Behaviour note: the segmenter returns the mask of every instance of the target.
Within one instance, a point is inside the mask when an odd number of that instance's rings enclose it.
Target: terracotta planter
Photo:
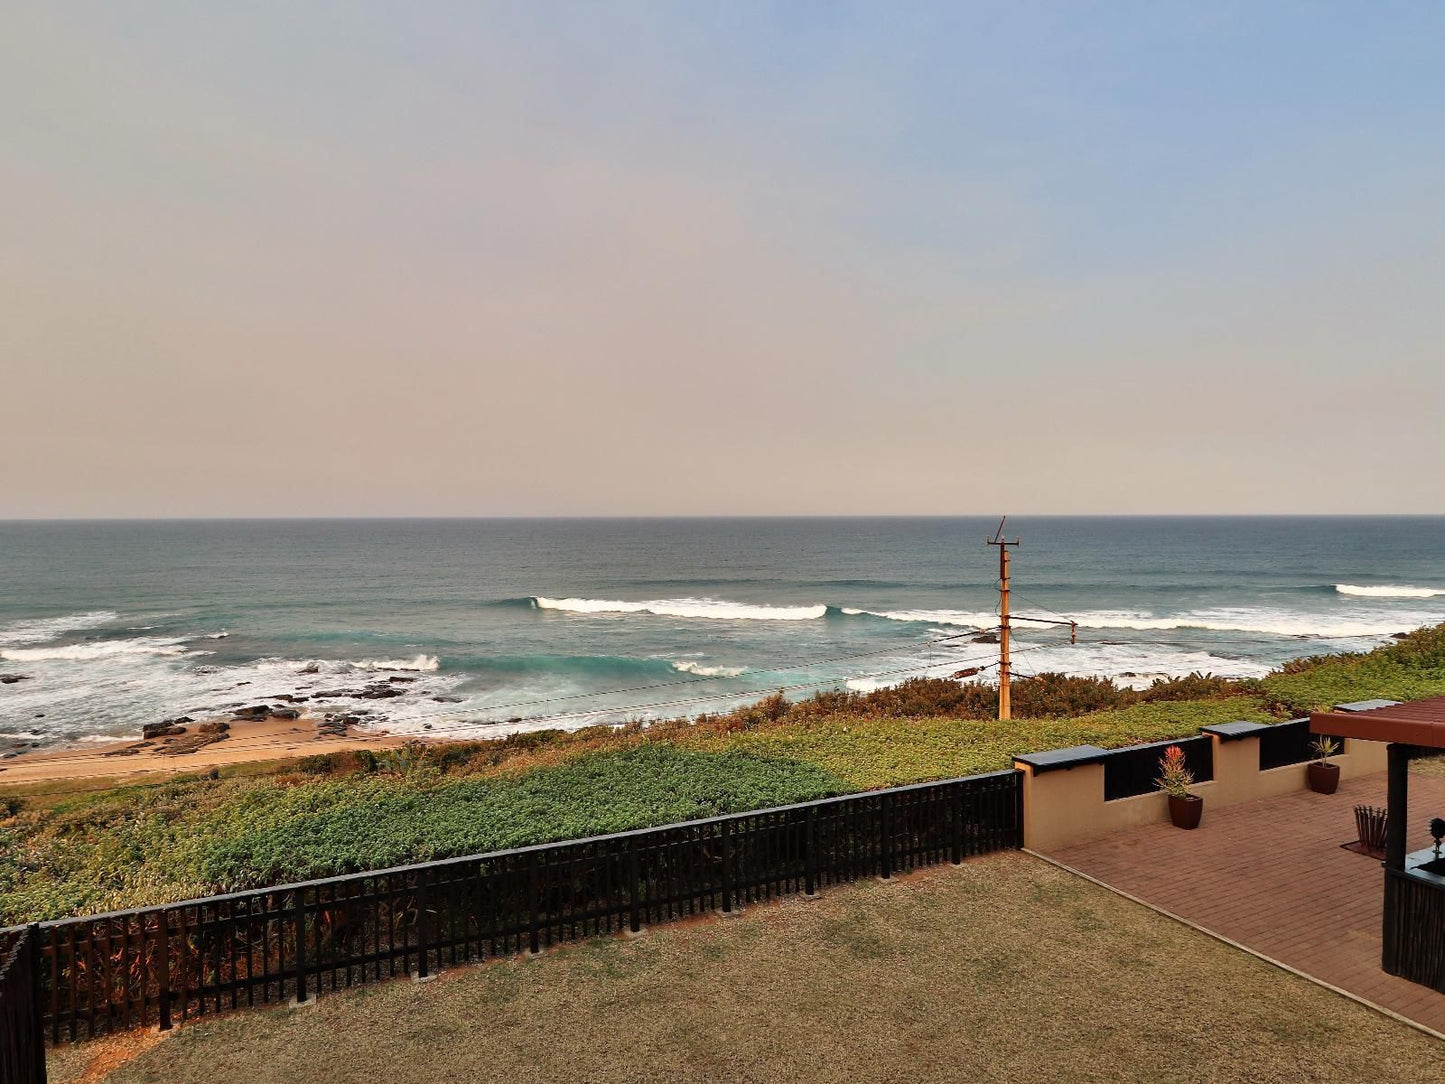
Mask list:
[[[1307,764],[1307,778],[1310,789],[1321,794],[1332,794],[1337,790],[1340,774],[1340,769],[1339,765],[1318,761]]]
[[[1201,819],[1203,806],[1203,800],[1200,796],[1190,795],[1182,797],[1170,795],[1168,799],[1170,818],[1174,826],[1184,829],[1197,829]]]

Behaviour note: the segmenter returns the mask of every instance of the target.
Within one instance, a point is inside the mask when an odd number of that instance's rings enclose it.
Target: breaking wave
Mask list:
[[[689,598],[637,601],[573,598],[552,598],[535,596],[533,600],[536,608],[586,614],[641,614],[685,618],[727,620],[811,620],[824,617],[827,611],[826,605],[790,606],[755,605],[707,598]]]
[[[709,666],[686,660],[672,662],[672,668],[679,672],[692,674],[702,677],[736,677],[746,672],[747,667]]]
[[[1366,586],[1350,584],[1335,584],[1334,588],[1337,593],[1348,596],[1378,598],[1429,598],[1445,595],[1445,589],[1429,588],[1406,585],[1372,585]]]

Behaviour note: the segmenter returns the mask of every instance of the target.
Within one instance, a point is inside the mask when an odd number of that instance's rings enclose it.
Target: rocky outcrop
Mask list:
[[[31,679],[28,675],[8,673],[4,674],[0,674],[0,684],[12,684]]]
[[[171,719],[157,723],[145,724],[142,731],[142,739],[147,741],[159,738],[183,734],[186,732],[186,727],[175,724]]]
[[[229,734],[222,731],[190,734],[168,740],[156,750],[157,755],[174,756],[192,753],[206,746],[229,738]],[[203,727],[213,724],[202,724]],[[214,724],[223,726],[227,724]]]
[[[230,724],[228,722],[216,720],[203,723],[196,728],[199,735],[211,735],[224,734],[228,732],[230,728]]]

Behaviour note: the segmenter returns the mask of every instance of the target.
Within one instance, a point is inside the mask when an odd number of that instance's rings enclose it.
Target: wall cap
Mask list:
[[[1257,736],[1260,732],[1270,729],[1273,724],[1259,723],[1246,720],[1235,721],[1201,727],[1201,733],[1216,735],[1222,741],[1238,740],[1251,736]]]
[[[1037,773],[1054,770],[1067,769],[1094,763],[1102,763],[1110,751],[1095,745],[1082,745],[1071,747],[1017,755],[1013,757],[1014,762],[1028,765]]]
[[[1333,710],[1339,712],[1363,712],[1396,705],[1401,702],[1385,699],[1371,699],[1351,703],[1337,704]]]

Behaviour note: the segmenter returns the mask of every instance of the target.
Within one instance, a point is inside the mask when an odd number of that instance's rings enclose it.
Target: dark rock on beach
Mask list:
[[[8,673],[6,674],[0,674],[0,684],[13,684],[30,679],[29,675],[13,674]]]
[[[223,734],[230,730],[230,723],[222,721],[211,721],[200,724],[197,729],[198,734],[207,735]]]
[[[173,721],[167,720],[158,723],[144,724],[142,732],[142,739],[147,741],[162,737],[178,735],[186,732],[186,727],[175,724]]]

